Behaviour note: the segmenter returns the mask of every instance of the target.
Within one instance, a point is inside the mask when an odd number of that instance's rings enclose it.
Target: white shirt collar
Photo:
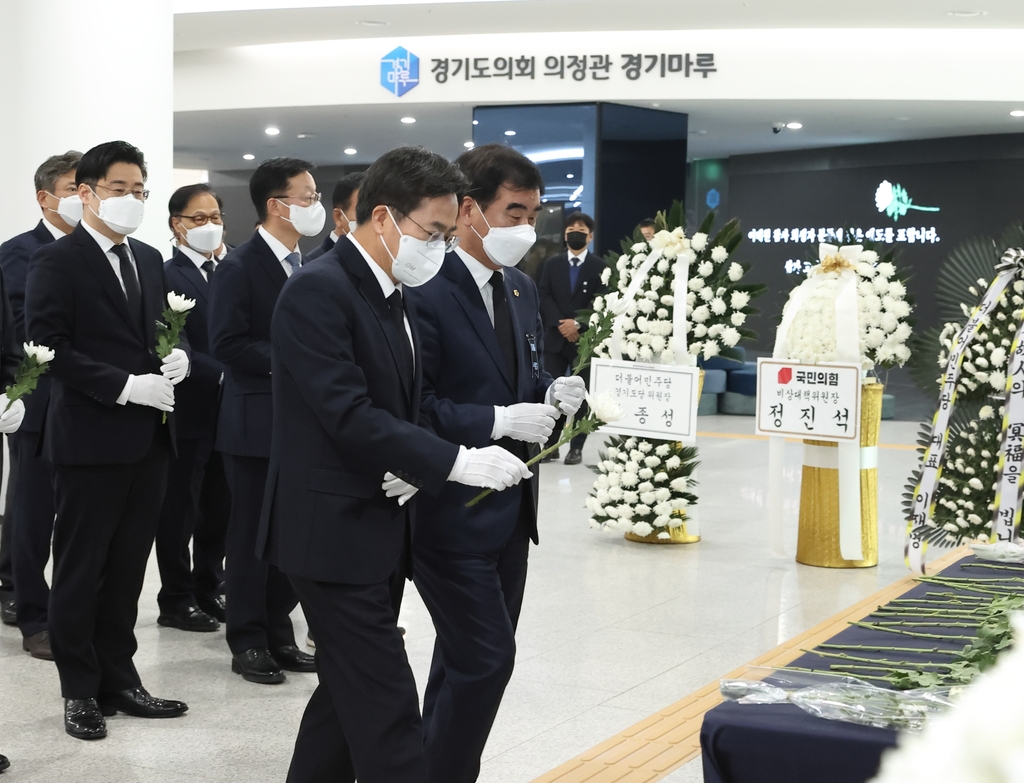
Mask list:
[[[61,230],[48,221],[44,216],[42,219],[44,225],[48,230],[51,234],[55,240],[67,235]]]
[[[335,230],[331,232],[330,236],[332,240],[332,242],[336,244],[339,240],[341,238],[339,234],[338,235],[337,230]]]
[[[286,257],[294,252],[298,252],[298,245],[293,249],[289,249],[275,237],[271,234],[261,225],[257,230],[273,252],[279,262],[283,262]]]
[[[99,232],[88,224],[85,220],[81,220],[81,224],[97,243],[104,254],[112,252],[112,248],[116,243],[112,240]],[[127,236],[124,243],[127,247]]]
[[[211,260],[186,245],[179,245],[177,249],[190,259],[197,268],[201,270],[204,263]],[[216,259],[213,259],[215,267],[217,262]]]
[[[386,300],[395,290],[402,292],[401,284],[395,284],[387,274],[368,253],[355,238],[351,233],[346,237],[356,248],[369,266],[380,286],[383,294]]]
[[[455,252],[463,262],[467,268],[478,288],[482,290],[485,285],[489,284],[495,271],[488,268],[462,248],[457,246]]]
[[[568,258],[570,262],[574,259],[578,259],[582,262],[585,258],[588,251],[586,247],[578,252],[573,251],[572,249],[568,249]]]

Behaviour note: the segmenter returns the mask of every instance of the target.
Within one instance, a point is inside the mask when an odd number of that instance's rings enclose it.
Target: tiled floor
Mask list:
[[[545,465],[542,472],[541,545],[531,552],[531,571],[520,629],[517,667],[485,752],[481,783],[525,783],[904,575],[899,497],[916,456],[910,449],[880,450],[880,567],[860,570],[829,570],[806,567],[769,553],[765,515],[767,443],[750,438],[751,418],[711,417],[699,420],[701,430],[741,437],[701,437],[700,498],[702,542],[688,546],[644,546],[590,530],[582,503],[594,475],[583,466]],[[314,675],[293,675],[281,686],[252,686],[231,673],[223,634],[192,635],[156,626],[157,573],[154,563],[144,593],[139,622],[137,666],[153,694],[187,700],[192,708],[184,719],[150,722],[120,716],[109,720],[110,737],[94,744],[76,741],[63,734],[57,678],[53,665],[28,658],[15,628],[0,629],[0,751],[13,758],[6,781],[101,781],[160,783],[164,781],[283,781],[301,711],[314,685]],[[432,647],[432,628],[415,590],[409,588],[403,612],[409,657],[422,687]],[[791,553],[795,548],[795,523],[801,448],[791,443],[787,449],[786,491]],[[883,444],[913,444],[916,426],[907,422],[884,422]],[[664,778],[672,783],[701,782],[699,760]],[[600,438],[590,438],[584,463],[594,462]]]

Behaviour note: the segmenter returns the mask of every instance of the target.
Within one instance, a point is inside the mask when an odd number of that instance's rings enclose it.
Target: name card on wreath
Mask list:
[[[676,440],[689,444],[696,443],[696,423],[699,398],[699,371],[697,367],[651,364],[641,362],[593,359],[590,366],[590,394],[595,395],[608,392],[621,406],[625,414],[619,421],[601,426],[602,433]]]
[[[859,441],[861,368],[858,364],[848,363],[803,364],[799,362],[770,358],[758,358],[758,367],[756,411],[757,409],[756,432],[763,435],[781,435],[835,442]]]

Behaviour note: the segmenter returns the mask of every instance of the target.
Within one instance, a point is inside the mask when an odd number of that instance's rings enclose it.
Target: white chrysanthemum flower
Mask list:
[[[706,305],[702,305],[695,308],[691,315],[691,319],[695,322],[699,324],[707,321],[711,314],[709,307]]]
[[[609,283],[612,271],[610,267],[607,267],[602,271],[600,279],[602,284],[603,285],[607,286]]]
[[[706,246],[708,237],[707,234],[701,233],[695,233],[690,241],[690,247],[698,253],[704,250]]]
[[[632,245],[631,248],[632,252],[637,253],[646,252],[648,248],[647,242],[638,242]]]
[[[738,312],[734,312],[730,318],[732,325],[738,327],[743,325],[747,317],[746,313]]]
[[[708,261],[704,261],[697,267],[697,271],[699,275],[706,278],[713,274],[714,268],[712,262]]]
[[[732,262],[730,265],[727,274],[731,282],[738,282],[743,277],[744,271],[742,266],[736,262]]]
[[[988,378],[988,382],[996,391],[1004,391],[1006,382],[1006,376],[1004,372],[996,370],[989,374]]]
[[[714,298],[715,294],[714,290],[709,286],[703,286],[698,293],[701,299],[705,301],[709,301]]]
[[[704,338],[708,333],[708,328],[703,324],[696,324],[693,328],[693,335],[698,338]]]
[[[675,455],[674,455],[667,460],[666,461],[665,466],[668,470],[673,471],[679,468],[681,464],[681,458]]]
[[[669,485],[670,489],[678,493],[686,492],[688,488],[687,483],[687,479],[684,477],[679,477],[672,480]]]
[[[728,347],[733,347],[738,343],[741,338],[740,332],[732,327],[727,327],[722,332],[721,338],[724,344]]]
[[[704,359],[706,360],[712,358],[720,353],[720,346],[715,342],[708,340],[704,345],[702,353]]]
[[[711,258],[716,263],[723,263],[728,257],[728,251],[723,246],[715,246],[711,252]]]
[[[666,294],[661,297],[660,301],[662,305],[669,306],[673,306],[675,301],[674,296],[670,294]]]
[[[633,524],[632,532],[636,535],[641,537],[645,537],[651,534],[654,529],[649,523],[642,521]]]
[[[723,315],[728,308],[724,300],[719,297],[714,297],[710,303],[710,308],[715,315]]]
[[[733,291],[730,296],[730,304],[733,310],[740,310],[746,307],[750,301],[750,295],[748,292],[740,291]]]
[[[690,278],[687,284],[688,289],[695,292],[700,290],[704,285],[703,279],[698,276],[693,276],[695,277]]]
[[[877,265],[876,269],[879,276],[885,278],[891,278],[895,273],[895,266],[889,262],[885,262]]]

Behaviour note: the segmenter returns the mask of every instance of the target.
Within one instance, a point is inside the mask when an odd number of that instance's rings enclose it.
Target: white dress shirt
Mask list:
[[[285,245],[272,235],[261,225],[257,230],[260,235],[268,245],[285,271],[287,276],[291,276],[293,269],[290,263],[285,260],[287,256],[294,252],[299,252],[297,243],[294,249],[289,250]]]
[[[97,243],[109,262],[125,295],[127,296],[125,285],[121,274],[119,257],[112,250],[115,242],[99,232],[83,220],[82,224],[85,229],[93,238]],[[136,274],[138,280],[138,268],[126,237],[123,244],[127,251],[128,258]]]
[[[62,238],[67,235],[63,231],[51,223],[44,217],[42,221],[44,225],[48,230],[51,234],[55,240]]]
[[[585,259],[588,251],[586,247],[578,252],[568,249],[568,260],[571,265],[581,265]]]
[[[201,267],[208,261],[213,261],[215,270],[219,260],[213,258],[209,258],[191,248],[186,245],[179,245],[177,249],[193,262],[193,263],[207,282],[209,277],[206,271]]]
[[[466,266],[474,281],[480,293],[486,311],[493,328],[494,325],[493,296],[493,287],[490,281],[495,271],[488,268],[460,247],[456,246],[455,252]],[[503,270],[498,270],[503,276]]]
[[[351,233],[346,237],[356,248],[369,266],[377,281],[386,300],[397,290],[404,298],[401,283],[395,283],[373,259]],[[415,369],[415,351],[407,313],[403,314],[403,320],[412,355]]]
[[[331,232],[330,237],[332,239],[332,243],[335,244],[338,242],[341,237],[340,236],[337,232],[337,230],[335,230]]]

